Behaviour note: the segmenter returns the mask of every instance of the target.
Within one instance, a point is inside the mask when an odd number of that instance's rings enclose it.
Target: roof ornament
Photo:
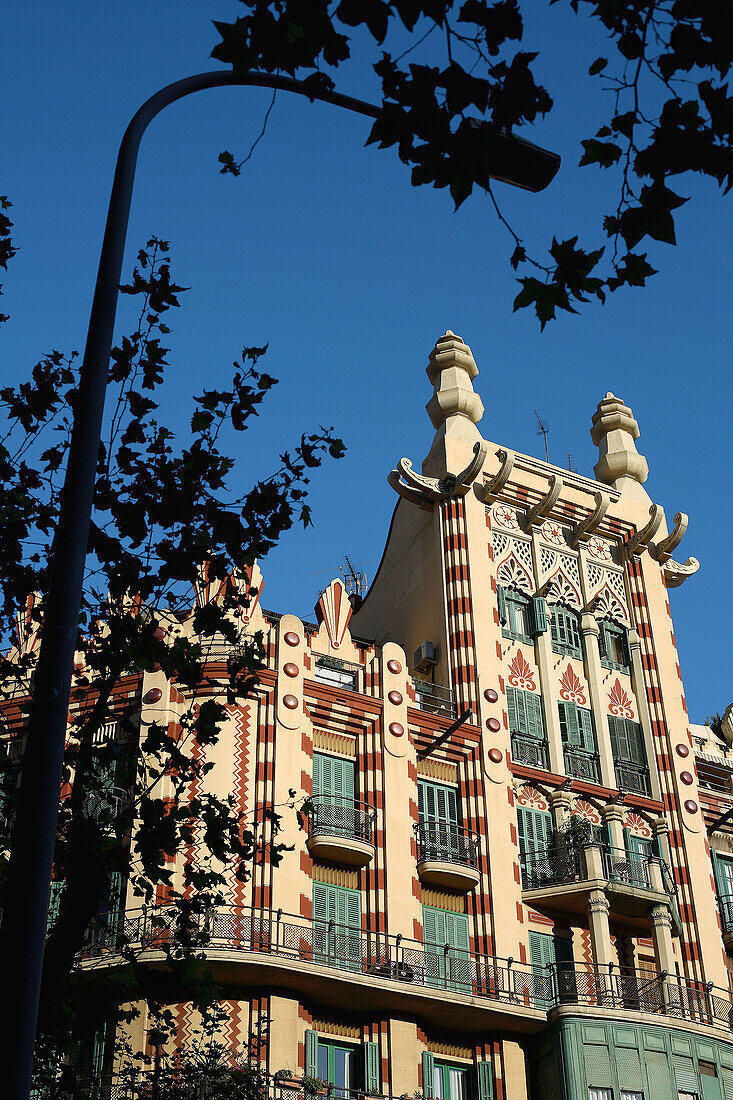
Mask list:
[[[571,532],[570,541],[573,549],[577,549],[579,544],[588,541],[603,519],[610,504],[610,497],[602,491],[594,493],[595,506],[593,511],[583,520],[579,522]]]
[[[497,473],[484,485],[483,494],[485,503],[490,504],[500,495],[506,485],[513,470],[515,460],[515,456],[514,452],[506,449],[498,449],[495,453],[500,461],[500,467]]]
[[[662,507],[652,503],[649,509],[650,518],[646,525],[631,538],[626,545],[626,553],[629,560],[636,554],[642,554],[656,534],[664,518],[664,511]]]
[[[653,551],[653,555],[660,564],[665,564],[670,560],[672,553],[679,544],[687,529],[689,522],[689,518],[687,514],[679,512],[674,517],[674,528],[666,537],[654,546]]]
[[[527,527],[528,529],[534,526],[540,526],[557,502],[564,486],[563,480],[559,475],[553,474],[550,478],[548,490],[544,496],[534,505],[527,515]]]
[[[645,499],[647,494],[635,488],[635,484],[641,485],[647,479],[649,470],[646,458],[638,453],[635,442],[640,436],[639,426],[630,408],[619,398],[609,391],[599,404],[592,418],[591,437],[599,449],[599,460],[594,469],[597,480],[612,485],[618,490],[637,499]]]

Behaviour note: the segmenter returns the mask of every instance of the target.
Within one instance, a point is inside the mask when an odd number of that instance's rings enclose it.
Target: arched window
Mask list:
[[[574,611],[560,604],[553,604],[551,612],[551,639],[553,652],[577,658],[582,658],[582,647],[578,616]]]
[[[529,615],[529,598],[517,589],[498,586],[497,590],[499,617],[504,637],[531,643]]]
[[[609,618],[599,622],[599,637],[598,641],[602,667],[627,672],[630,667],[630,656],[627,633],[626,629]]]

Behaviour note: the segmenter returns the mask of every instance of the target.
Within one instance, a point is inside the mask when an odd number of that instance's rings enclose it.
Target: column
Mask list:
[[[556,774],[565,774],[565,769],[562,742],[554,685],[554,677],[552,663],[551,634],[549,626],[547,630],[537,635],[535,639],[537,661],[539,673],[540,689],[543,699],[545,724],[548,742],[550,770]],[[536,533],[533,538],[533,543],[537,538]],[[548,609],[548,619],[550,614]]]
[[[610,846],[621,851],[625,851],[625,845],[623,819],[623,810],[621,804],[615,803],[602,807],[601,813],[604,824],[607,827],[608,839]]]
[[[590,891],[586,905],[586,913],[588,918],[594,961],[597,974],[597,989],[599,997],[612,993],[614,983],[611,974],[611,966],[614,962],[609,925],[609,904],[605,894],[599,888]]]
[[[661,981],[662,993],[665,1004],[679,1000],[679,992],[676,988],[676,972],[674,962],[674,951],[671,930],[671,915],[667,905],[655,905],[650,911],[650,922],[655,956],[658,972],[668,976],[668,980]]]
[[[617,787],[609,734],[607,724],[605,703],[602,688],[602,669],[598,645],[599,627],[594,616],[586,611],[581,617],[581,633],[583,637],[585,658],[585,667],[594,719],[600,766],[601,781],[604,786],[613,789]]]

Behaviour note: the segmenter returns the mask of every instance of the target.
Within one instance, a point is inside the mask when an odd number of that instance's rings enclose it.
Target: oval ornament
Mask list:
[[[495,747],[490,750],[488,754],[489,759],[495,763],[500,763],[503,758],[503,754],[501,750]]]
[[[388,698],[389,702],[396,706],[400,705],[403,701],[403,696],[399,691],[393,690],[388,693]]]
[[[682,743],[676,745],[675,750],[680,757],[684,758],[688,756],[690,751],[688,746]]]
[[[144,695],[143,702],[147,704],[155,704],[161,700],[163,694],[161,689],[157,687],[153,687]]]
[[[297,676],[299,671],[298,666],[294,663],[290,662],[283,665],[283,671],[286,676],[293,678]]]
[[[284,706],[288,709],[293,710],[298,707],[298,700],[296,696],[291,694],[287,694],[283,696],[282,702]]]
[[[684,808],[688,813],[693,814],[698,811],[698,806],[696,801],[690,799],[684,802]]]
[[[495,689],[489,688],[484,691],[484,698],[490,703],[496,703],[498,700],[498,694]]]
[[[288,631],[284,634],[283,638],[285,642],[288,646],[294,647],[300,644],[300,637],[296,632],[292,631]]]
[[[680,775],[680,781],[686,785],[691,785],[694,781],[691,773],[687,771],[683,771]]]
[[[501,725],[500,721],[493,716],[486,721],[486,725],[489,730],[495,733],[500,731]]]
[[[393,722],[389,724],[388,730],[391,734],[396,737],[402,737],[404,734],[404,728],[402,724],[397,722]]]
[[[395,675],[399,674],[402,670],[402,666],[400,662],[394,659],[390,659],[387,663],[387,668],[389,672]]]

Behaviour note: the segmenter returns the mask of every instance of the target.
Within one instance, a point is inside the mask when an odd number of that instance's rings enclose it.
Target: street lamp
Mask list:
[[[214,87],[243,85],[290,91],[376,119],[380,116],[380,107],[334,92],[318,91],[291,77],[257,73],[211,72],[191,76],[163,88],[146,101],[131,120],[121,142],[111,194],[75,408],[73,428],[42,624],[41,645],[34,680],[34,695],[27,734],[0,938],[5,1003],[10,1007],[9,1019],[0,1031],[0,1056],[9,1100],[26,1100],[29,1096],[48,905],[70,691],[110,354],[138,149],[147,125],[164,107],[196,91]],[[492,177],[535,192],[546,188],[558,170],[560,157],[510,135],[497,135],[492,142]]]

